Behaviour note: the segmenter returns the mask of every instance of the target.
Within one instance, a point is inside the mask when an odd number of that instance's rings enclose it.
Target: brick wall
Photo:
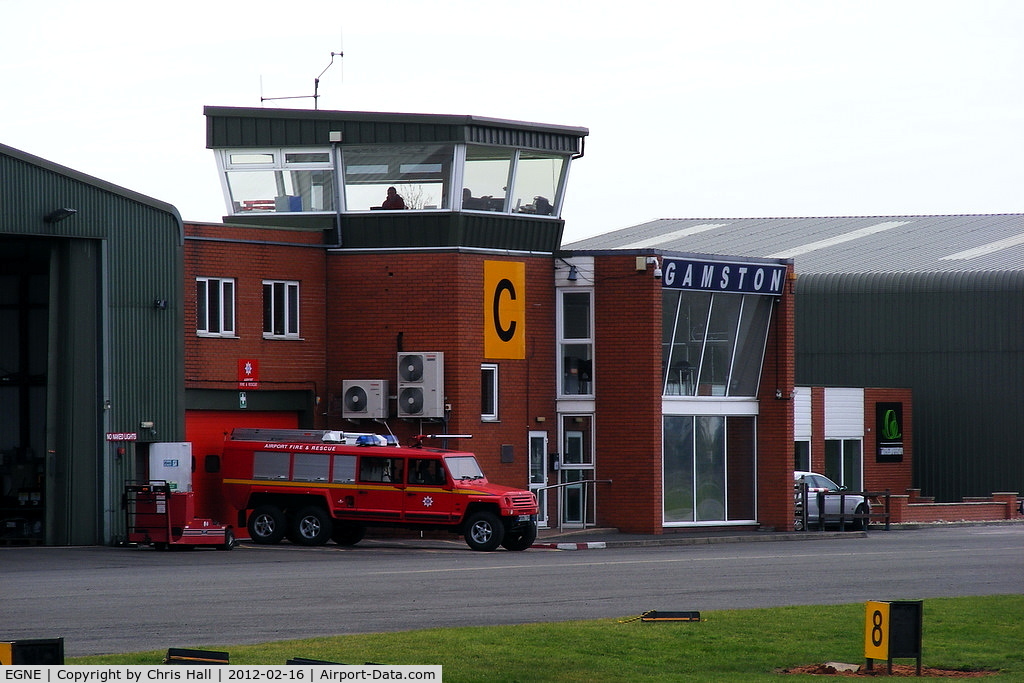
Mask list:
[[[904,388],[865,388],[863,406],[864,420],[862,445],[863,463],[863,484],[865,490],[875,492],[889,491],[894,494],[904,494],[912,484],[913,440],[913,413],[912,390]],[[877,462],[876,451],[878,436],[876,430],[876,403],[899,402],[903,404],[903,422],[902,426],[904,453],[902,462]],[[811,399],[812,438],[811,443],[811,470],[825,473],[825,389],[821,387],[811,387]]]
[[[445,421],[388,420],[388,425],[404,444],[420,433],[472,434],[472,440],[449,441],[448,446],[475,452],[491,481],[525,488],[528,482],[528,431],[542,429],[556,440],[555,289],[551,256],[497,255],[452,251],[358,253],[322,250],[320,232],[189,224],[186,231],[186,281],[186,387],[235,390],[239,358],[259,358],[261,388],[314,388],[321,400],[314,427],[359,431],[382,431],[378,423],[353,423],[340,416],[343,379],[386,379],[392,396],[396,393],[398,351],[439,351],[445,353],[445,402],[452,407]],[[662,533],[661,283],[635,267],[635,256],[595,256],[595,477],[614,481],[598,487],[598,524],[634,533]],[[758,519],[763,525],[786,529],[792,522],[793,282],[789,279],[771,325],[760,387],[757,439]],[[526,359],[489,359],[484,356],[485,295],[484,261],[512,261],[526,264]],[[195,337],[195,277],[235,277],[237,339]],[[262,283],[264,279],[299,280],[301,300],[300,340],[269,340],[262,337]],[[499,368],[499,421],[482,421],[480,413],[480,364],[493,361]],[[500,461],[504,445],[512,445],[512,462]]]
[[[636,271],[635,256],[597,256],[595,264],[595,331],[596,451],[597,479],[613,479],[612,485],[599,487],[599,525],[614,526],[625,532],[658,534],[663,532],[662,483],[661,340],[661,284],[647,271]],[[792,524],[792,477],[793,425],[791,396],[794,378],[793,351],[793,280],[788,280],[782,300],[774,312],[760,387],[757,438],[758,519],[762,525],[788,529]]]
[[[972,521],[992,521],[1017,519],[1021,517],[1017,509],[1018,494],[1014,492],[996,493],[986,500],[974,499],[957,503],[914,502],[914,495],[893,495],[890,499],[890,523],[926,523]]]
[[[199,224],[185,224],[185,352],[186,388],[237,389],[238,359],[259,359],[259,378],[262,389],[294,389],[313,390],[320,396],[325,389],[325,319],[320,312],[325,295],[325,263],[323,249],[313,246],[320,243],[320,232],[232,228]],[[234,338],[210,338],[197,336],[195,281],[197,277],[235,278],[235,318],[236,334]],[[300,297],[300,340],[263,339],[263,298],[262,283],[265,279],[298,281]],[[215,236],[215,240],[189,239]]]
[[[912,485],[913,441],[913,407],[911,390],[903,388],[866,388],[864,394],[865,431],[863,444],[864,466],[864,488],[869,491],[883,491],[887,489],[893,493],[904,494]],[[877,462],[876,403],[897,402],[902,403],[902,433],[904,452],[902,462]]]
[[[595,287],[595,352],[594,381],[596,404],[596,479],[612,479],[612,485],[598,485],[599,515],[597,525],[619,528],[622,532],[656,534],[662,533],[661,360],[661,283],[647,271],[636,271],[636,256],[595,257],[594,277],[599,286]]]
[[[328,372],[331,404],[337,403],[344,379],[388,379],[392,396],[397,392],[397,352],[444,352],[445,394],[451,411],[448,422],[390,419],[389,424],[403,444],[419,433],[471,434],[473,439],[448,442],[449,447],[475,452],[490,481],[522,487],[528,483],[528,430],[538,428],[537,417],[543,417],[546,425],[554,425],[554,290],[551,256],[511,257],[455,252],[336,253],[330,254],[326,313],[330,331],[327,341]],[[484,294],[484,261],[512,261],[526,264],[526,359],[489,359],[484,356],[485,311],[491,307]],[[481,366],[482,362],[497,363],[499,383],[498,422],[481,421]],[[361,427],[341,418],[339,407],[329,418],[330,428],[356,430]],[[513,462],[501,463],[501,446],[512,445]],[[435,439],[427,444],[440,445]]]
[[[792,394],[794,386],[794,266],[789,265],[784,293],[775,308],[769,332],[758,397],[760,403],[757,434],[758,438],[757,462],[758,500],[757,518],[762,526],[789,530],[793,523],[793,407]]]

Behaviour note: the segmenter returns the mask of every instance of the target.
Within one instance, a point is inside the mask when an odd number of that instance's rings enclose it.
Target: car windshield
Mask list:
[[[455,480],[465,480],[480,479],[484,476],[474,456],[449,456],[444,458],[446,464],[450,473]]]
[[[841,488],[837,484],[823,475],[815,474],[809,474],[804,477],[804,480],[810,488],[824,489],[831,491],[837,491]]]

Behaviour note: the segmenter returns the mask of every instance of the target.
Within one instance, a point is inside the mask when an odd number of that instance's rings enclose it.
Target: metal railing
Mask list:
[[[563,527],[563,490],[570,486],[578,486],[586,484],[593,485],[600,483],[612,484],[612,479],[587,479],[583,480],[566,482],[530,489],[535,493],[541,491],[547,492],[552,489],[557,489],[557,502],[556,506],[557,514],[557,527],[560,532]],[[582,486],[581,515],[582,528],[586,528],[587,524],[588,503],[588,494],[589,486]]]
[[[827,523],[838,523],[842,529],[849,521],[864,520],[865,529],[872,521],[884,522],[885,530],[890,530],[891,507],[890,502],[891,491],[887,489],[879,492],[863,491],[815,491],[817,507],[819,512],[816,527],[820,530],[824,530]],[[801,530],[809,530],[807,510],[810,492],[806,483],[797,484],[797,511],[796,518]],[[869,503],[870,513],[845,512],[845,498],[851,496],[864,497]],[[826,496],[839,497],[839,513],[828,513],[824,511]],[[881,501],[882,511],[878,510],[878,501]]]

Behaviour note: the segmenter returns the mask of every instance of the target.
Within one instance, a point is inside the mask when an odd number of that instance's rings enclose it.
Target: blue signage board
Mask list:
[[[744,263],[665,258],[663,262],[663,288],[687,290],[771,295],[780,296],[783,292],[787,266],[755,263]]]

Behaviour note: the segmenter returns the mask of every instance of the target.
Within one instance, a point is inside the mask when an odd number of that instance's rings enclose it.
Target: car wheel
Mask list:
[[[868,527],[868,520],[865,516],[864,518],[854,518],[851,529],[859,531],[866,531]],[[867,506],[862,503],[855,509],[855,514],[860,515],[865,515],[869,514],[869,510]]]
[[[474,514],[469,518],[464,535],[466,542],[471,549],[479,551],[492,551],[501,545],[504,535],[504,527],[499,517],[489,512],[483,511]]]
[[[506,533],[501,545],[508,550],[513,551],[522,551],[532,546],[537,536],[537,527],[536,523],[532,523],[524,529]]]
[[[332,520],[327,511],[322,508],[314,506],[309,506],[300,510],[292,519],[288,536],[289,540],[298,545],[313,546],[325,544],[331,538]]]
[[[337,544],[343,546],[351,546],[356,544],[363,539],[365,532],[365,527],[353,524],[336,524],[332,532],[332,540]]]
[[[256,508],[249,518],[247,525],[251,540],[255,543],[262,544],[275,544],[281,541],[285,533],[285,518],[283,512],[274,505],[264,505]]]

